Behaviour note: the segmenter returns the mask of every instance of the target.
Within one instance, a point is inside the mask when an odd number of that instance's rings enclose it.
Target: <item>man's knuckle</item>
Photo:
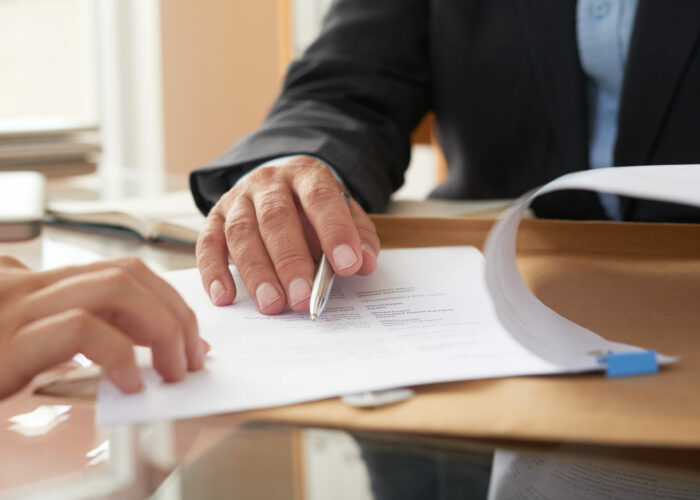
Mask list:
[[[255,220],[248,216],[247,216],[241,214],[230,217],[226,222],[224,232],[227,241],[232,242],[238,242],[247,239],[253,235],[257,229],[257,224]]]
[[[306,259],[303,253],[295,249],[289,249],[280,253],[275,260],[275,266],[279,274],[289,274],[305,266],[307,260]]]
[[[252,193],[258,190],[260,186],[268,186],[272,183],[277,181],[281,172],[282,167],[278,165],[267,165],[267,166],[255,169],[240,182],[242,190],[247,193]]]
[[[225,221],[225,216],[223,215],[227,212],[223,212],[223,208],[218,203],[211,211],[207,217],[204,220],[202,232],[214,232],[220,229],[223,225]]]
[[[356,229],[352,224],[340,221],[325,221],[318,231],[318,235],[321,240],[334,240],[344,238],[346,238],[353,233]]]
[[[264,179],[269,179],[275,177],[278,167],[274,165],[269,165],[258,169],[258,176]]]
[[[324,208],[332,201],[340,196],[340,192],[337,188],[326,185],[315,185],[309,189],[305,196],[308,206],[313,209],[318,208]]]
[[[291,212],[291,208],[282,200],[271,196],[264,199],[260,204],[258,208],[258,214],[260,225],[265,228],[282,228],[288,223]]]
[[[198,267],[201,274],[205,276],[215,274],[219,271],[220,265],[216,259],[209,256],[202,256],[200,255],[198,259]]]
[[[200,235],[197,242],[196,247],[196,253],[199,258],[201,255],[205,255],[209,252],[221,246],[221,240],[220,236],[211,231],[203,231]]]
[[[269,271],[267,263],[261,259],[252,257],[254,258],[242,259],[241,264],[236,264],[245,283],[250,284],[257,282]]]

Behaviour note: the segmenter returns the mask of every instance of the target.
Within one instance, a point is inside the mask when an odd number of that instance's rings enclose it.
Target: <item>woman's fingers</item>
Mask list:
[[[196,317],[192,311],[176,290],[150,270],[141,260],[131,257],[99,262],[83,266],[64,268],[37,273],[38,283],[37,287],[44,287],[76,275],[90,273],[101,270],[118,268],[128,272],[139,282],[154,294],[170,311],[176,318],[183,330],[189,370],[196,370],[203,366],[205,351],[200,341]]]
[[[38,373],[55,365],[68,361],[77,353],[82,353],[90,359],[104,367],[106,374],[119,389],[130,394],[141,390],[142,380],[134,356],[132,341],[116,328],[85,309],[76,308],[42,318],[23,327],[7,342],[0,355],[0,399],[18,390],[29,382]]]
[[[4,274],[14,272],[25,272],[29,270],[29,268],[16,258],[10,256],[4,255],[0,255],[0,274]]]
[[[183,378],[188,367],[200,368],[204,363],[202,344],[197,340],[197,349],[185,350],[185,328],[160,298],[129,273],[120,268],[110,268],[72,276],[31,293],[18,303],[21,322],[25,324],[72,309],[84,309],[112,324],[127,335],[136,343],[151,346],[154,367],[166,381],[178,381]]]

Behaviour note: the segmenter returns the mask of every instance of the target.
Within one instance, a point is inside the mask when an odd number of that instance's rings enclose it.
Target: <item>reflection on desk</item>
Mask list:
[[[555,500],[564,499],[605,500],[625,499],[654,500],[662,498],[680,500],[695,500],[700,498],[700,478],[675,474],[671,471],[647,469],[634,464],[611,466],[541,454],[520,453],[497,449],[494,455],[489,491],[488,500],[504,500],[516,498],[524,500]]]
[[[101,430],[94,426],[94,404],[76,399],[57,399],[33,394],[33,389],[73,368],[66,366],[40,376],[27,389],[0,403],[0,419],[6,423],[0,430],[0,498],[17,498],[31,493],[43,498],[103,498],[111,492],[113,498],[142,498],[153,493],[155,498],[252,498],[308,500],[389,498],[393,491],[380,486],[401,486],[383,471],[404,472],[406,460],[422,464],[427,484],[435,486],[445,469],[460,482],[466,477],[465,469],[454,468],[460,463],[469,463],[475,479],[487,482],[493,450],[507,443],[449,438],[432,438],[411,434],[368,432],[351,436],[340,431],[278,425],[254,425],[243,422],[245,417],[225,416]],[[0,245],[0,253],[14,255],[37,269],[69,264],[81,264],[99,258],[137,255],[157,270],[180,269],[196,265],[193,249],[163,245],[148,245],[138,240],[101,236],[48,227],[40,238],[29,242]],[[638,470],[641,482],[652,472],[682,479],[700,476],[700,455],[697,450],[558,445],[529,443],[534,449],[524,448],[524,452],[557,453],[553,456],[584,463]],[[41,406],[71,406],[45,434],[23,435],[12,429],[11,417],[32,412]],[[537,284],[550,299],[558,294],[558,287]],[[354,409],[357,421],[372,416]],[[514,442],[509,445],[524,446],[528,443]]]

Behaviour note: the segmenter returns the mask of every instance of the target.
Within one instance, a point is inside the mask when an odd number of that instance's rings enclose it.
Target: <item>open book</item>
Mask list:
[[[106,378],[101,381],[98,398],[98,423],[103,424],[182,418],[290,404],[348,394],[439,382],[525,375],[606,371],[609,376],[655,372],[660,364],[672,363],[676,359],[627,344],[612,342],[556,313],[536,298],[524,283],[515,262],[515,238],[520,219],[535,196],[560,189],[588,189],[700,206],[696,185],[700,185],[700,166],[630,167],[584,171],[565,176],[519,199],[493,228],[483,257],[474,247],[453,247],[387,250],[380,254],[377,271],[368,277],[355,276],[337,279],[322,321],[311,322],[306,315],[289,311],[276,317],[259,314],[235,272],[239,294],[233,307],[213,307],[201,287],[197,269],[168,273],[165,277],[181,293],[199,317],[200,332],[213,347],[204,370],[189,375],[179,384],[164,384],[151,368],[144,372],[145,388],[140,394],[123,395]]]
[[[167,241],[190,245],[194,245],[203,223],[204,218],[195,205],[189,191],[184,190],[151,197],[144,197],[111,201],[49,201],[48,212],[55,222],[83,227],[92,230],[112,232],[129,232],[149,241]]]
[[[94,231],[116,233],[130,233],[148,241],[166,241],[189,245],[194,245],[204,220],[194,203],[190,191],[182,190],[155,196],[103,201],[49,201],[48,212],[53,222],[77,226]],[[468,201],[438,200],[416,201],[412,200],[394,200],[389,203],[386,214],[427,217],[431,216],[450,217],[458,216],[487,217],[496,215],[504,210],[509,204],[509,200]]]

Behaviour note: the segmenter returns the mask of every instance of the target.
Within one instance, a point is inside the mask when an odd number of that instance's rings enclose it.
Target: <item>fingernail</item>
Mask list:
[[[289,303],[292,307],[297,304],[310,297],[311,291],[311,286],[307,280],[303,278],[299,277],[292,280],[289,286]]]
[[[203,348],[205,354],[209,352],[211,350],[211,346],[206,340],[202,339],[200,339],[200,342]]]
[[[226,290],[222,283],[218,280],[214,280],[210,286],[210,296],[211,300],[214,305],[218,305],[218,301],[226,292]]]
[[[184,352],[183,351],[183,355],[180,358],[180,372],[182,375],[182,379],[185,376],[188,370],[188,363],[187,358]]]
[[[258,286],[256,290],[256,298],[260,309],[264,309],[280,299],[280,295],[278,291],[275,286],[270,283],[266,282]]]
[[[205,349],[204,345],[200,342],[198,342],[198,347],[196,350],[196,359],[191,368],[193,370],[198,370],[203,368],[205,360]]]
[[[341,244],[334,248],[332,253],[334,266],[335,270],[338,271],[346,269],[351,267],[356,264],[357,260],[358,260],[356,254],[350,246],[346,244]]]
[[[371,247],[367,244],[363,242],[361,245],[362,251],[366,252],[376,260],[377,256],[375,252],[372,247]]]

